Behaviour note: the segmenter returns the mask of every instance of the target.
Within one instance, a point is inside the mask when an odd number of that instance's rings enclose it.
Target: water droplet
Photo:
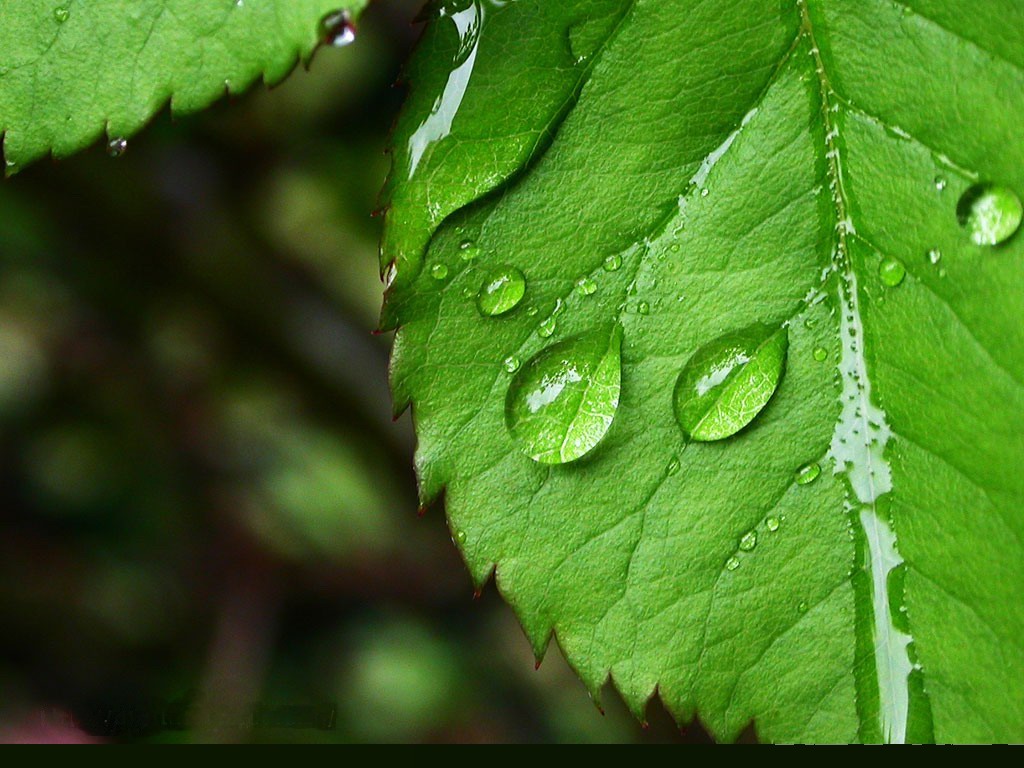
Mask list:
[[[795,482],[799,485],[807,485],[813,482],[820,476],[821,468],[819,464],[815,462],[811,462],[800,467],[797,471],[795,477]]]
[[[383,278],[385,289],[390,289],[396,278],[398,273],[398,269],[395,261],[391,261],[384,270]]]
[[[519,269],[509,266],[502,266],[496,268],[487,274],[477,295],[477,303],[480,313],[485,316],[496,316],[507,313],[516,307],[521,301],[525,293],[526,283],[525,277]]]
[[[740,561],[737,557],[733,556],[727,560],[725,564],[725,568],[729,571],[734,571],[740,567]]]
[[[122,156],[127,149],[128,145],[127,139],[120,137],[114,137],[108,141],[106,149],[108,155],[115,158]]]
[[[519,358],[516,356],[512,355],[505,358],[503,362],[504,369],[509,373],[514,373],[519,370],[521,364]]]
[[[579,294],[583,296],[589,296],[595,293],[597,289],[597,285],[595,281],[589,277],[585,276],[578,279],[576,283],[576,289]]]
[[[621,326],[614,327],[577,336],[555,344],[541,351],[518,371],[509,386],[505,407],[506,424],[510,433],[525,453],[535,461],[547,464],[561,464],[577,460],[592,451],[608,432],[618,408],[621,376]]]
[[[699,349],[683,367],[675,386],[674,399],[676,417],[685,434],[692,440],[701,441],[719,440],[731,436],[748,425],[767,404],[776,390],[783,371],[788,345],[788,334],[784,327],[773,328],[758,322],[748,327],[716,338]]]
[[[603,265],[604,269],[609,272],[617,271],[622,266],[622,259],[620,254],[614,254],[609,256],[604,260]]]
[[[766,518],[766,525],[767,529],[771,532],[777,532],[781,526],[781,522],[779,518],[774,516]]]
[[[808,329],[813,329],[817,325],[817,321],[813,318],[809,317],[804,320],[804,326]]]
[[[460,530],[456,534],[456,538],[459,543],[465,543],[467,536],[465,532]]]
[[[799,613],[806,613],[809,609],[808,602],[802,601],[798,604],[797,609]]]
[[[935,187],[937,191],[942,191],[946,188],[947,184],[947,180],[940,176],[936,176],[934,180]]]
[[[538,335],[544,338],[548,338],[552,336],[556,328],[557,322],[556,318],[553,314],[541,322],[537,330]]]
[[[467,239],[462,241],[459,246],[461,258],[464,260],[469,261],[478,257],[480,253],[480,248],[471,240]]]
[[[648,315],[650,311],[650,306],[648,302],[644,301],[640,301],[637,306],[637,312],[641,315]]]
[[[333,47],[344,47],[354,42],[356,38],[356,29],[348,11],[340,10],[329,13],[323,17],[320,23],[321,37],[324,43]]]
[[[449,273],[448,267],[441,263],[437,263],[431,266],[430,273],[435,280],[442,281],[446,279]]]
[[[707,197],[709,193],[709,189],[705,187],[700,190],[700,196],[703,197]]]
[[[677,473],[680,467],[680,462],[678,457],[673,457],[669,462],[666,471],[668,475],[673,475]]]
[[[822,347],[817,347],[813,352],[813,359],[818,362],[823,362],[828,358],[828,353],[826,349]]]
[[[61,6],[54,9],[53,14],[55,20],[60,24],[62,24],[68,20],[70,16],[70,12],[69,8]]]
[[[879,265],[879,276],[884,285],[891,287],[895,287],[902,283],[906,274],[906,270],[903,264],[899,260],[892,258],[884,258]]]
[[[942,254],[940,250],[935,248],[933,248],[927,251],[927,258],[929,262],[934,265],[938,264],[941,260]]]
[[[755,549],[758,539],[757,531],[753,529],[744,534],[739,543],[739,549],[746,552],[749,552]]]
[[[956,212],[960,225],[965,228],[973,242],[978,245],[997,245],[1006,241],[1018,230],[1024,217],[1024,205],[1014,191],[1006,187],[987,183],[973,185],[965,191],[958,202]]]

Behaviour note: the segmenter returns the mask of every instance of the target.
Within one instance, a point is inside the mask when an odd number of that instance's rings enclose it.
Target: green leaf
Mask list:
[[[446,489],[447,512],[475,581],[482,584],[492,572],[540,655],[552,632],[595,697],[609,677],[639,717],[655,691],[681,722],[697,716],[721,739],[732,739],[752,720],[761,738],[774,741],[1019,741],[1024,739],[1024,472],[1024,235],[980,246],[957,204],[978,183],[1024,194],[1024,6],[1014,0],[965,5],[954,0],[739,1],[727,4],[677,0],[608,3],[613,23],[583,35],[577,28],[579,4],[480,1],[475,64],[462,71],[451,17],[435,17],[414,65],[410,106],[398,124],[385,260],[400,263],[384,317],[398,326],[392,367],[396,404],[415,406],[421,491],[427,501]],[[612,323],[622,327],[621,398],[608,434],[582,461],[550,466],[529,459],[504,424],[509,364]],[[684,364],[707,343],[756,322],[788,329],[785,371],[771,400],[746,428],[724,441],[688,442],[675,417],[672,393]],[[481,316],[473,299],[486,269],[512,265],[527,277],[524,300],[501,318]],[[410,174],[410,139],[445,106],[445,85],[458,70],[461,94]],[[595,51],[576,65],[572,41]],[[465,240],[479,250],[472,261],[459,256]]]
[[[174,113],[196,112],[228,93],[240,93],[260,79],[271,85],[283,79],[301,59],[309,57],[321,38],[320,21],[330,13],[344,9],[353,16],[366,5],[366,0],[0,0],[0,128],[8,174],[50,152],[57,158],[70,155],[105,135],[112,141],[123,140],[137,132],[168,100]]]

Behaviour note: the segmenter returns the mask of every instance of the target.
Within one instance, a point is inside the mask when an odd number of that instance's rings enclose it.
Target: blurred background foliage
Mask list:
[[[403,93],[393,85],[417,35],[414,0],[377,2],[361,21],[355,45],[318,51],[308,72],[301,67],[280,88],[256,91],[191,118],[160,117],[115,160],[99,146],[63,163],[42,162],[0,185],[0,741],[705,741],[698,725],[681,734],[664,712],[652,704],[650,728],[640,729],[609,688],[602,717],[553,644],[539,671],[515,619],[490,586],[477,600],[437,507],[417,519],[410,419],[392,422],[386,376],[389,336],[373,336],[381,293],[376,252],[380,221],[370,216],[389,164],[383,149]]]

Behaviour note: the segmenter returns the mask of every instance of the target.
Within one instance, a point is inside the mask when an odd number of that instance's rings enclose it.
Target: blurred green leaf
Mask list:
[[[114,152],[124,151],[120,143],[136,132],[169,100],[175,113],[199,111],[223,95],[242,92],[259,79],[272,85],[284,78],[301,59],[308,58],[324,35],[344,41],[342,10],[352,18],[366,6],[366,0],[6,0],[0,3],[0,126],[8,174],[49,152],[60,158],[76,152],[105,134]],[[334,19],[330,29],[319,28],[324,18]]]

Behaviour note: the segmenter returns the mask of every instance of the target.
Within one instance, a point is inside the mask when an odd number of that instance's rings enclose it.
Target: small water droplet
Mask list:
[[[771,532],[777,532],[781,526],[781,522],[779,518],[774,516],[766,518],[766,525],[767,529]]]
[[[340,10],[326,14],[320,22],[321,38],[325,44],[335,47],[346,47],[356,40],[356,29],[348,11]]]
[[[522,272],[516,268],[508,265],[498,267],[489,272],[483,282],[477,296],[477,303],[480,313],[485,316],[496,316],[504,314],[515,308],[521,301],[525,293],[526,281]]]
[[[441,281],[445,280],[448,276],[449,272],[448,267],[442,263],[437,263],[431,266],[430,271],[431,276],[436,280]]]
[[[114,137],[108,141],[106,149],[108,155],[115,158],[122,156],[127,149],[128,145],[127,139],[120,137]]]
[[[890,287],[895,287],[901,284],[904,279],[906,274],[906,270],[903,264],[899,260],[892,258],[884,258],[879,265],[879,276],[881,281],[886,285]]]
[[[536,316],[539,310],[536,306],[531,306],[526,309],[526,315],[530,317]]]
[[[480,248],[476,245],[474,241],[468,239],[462,241],[459,246],[461,258],[464,260],[469,261],[478,257],[480,253]]]
[[[395,261],[391,261],[384,270],[383,278],[385,289],[390,289],[396,278],[398,273],[398,269]]]
[[[947,181],[944,177],[936,176],[934,180],[935,189],[941,192],[945,189],[947,185]]]
[[[1006,241],[1018,230],[1024,217],[1024,204],[1014,191],[1006,187],[987,183],[973,185],[965,191],[958,202],[956,212],[959,223],[968,233],[972,241],[978,245],[997,245]]]
[[[680,249],[680,247],[679,243],[675,242],[670,246],[669,250],[673,253],[678,253]]]
[[[802,601],[798,604],[797,609],[799,613],[806,613],[809,609],[808,602]]]
[[[579,294],[583,296],[589,296],[595,293],[597,289],[597,285],[594,280],[587,276],[583,276],[576,281],[576,289]]]
[[[819,464],[814,461],[804,465],[797,470],[795,477],[795,482],[799,485],[807,485],[813,482],[820,476],[821,468]]]
[[[817,325],[817,321],[813,318],[809,317],[804,320],[804,326],[808,329],[813,329]]]
[[[745,552],[749,552],[755,549],[758,541],[758,536],[757,531],[752,529],[742,536],[739,542],[739,549]]]
[[[640,301],[637,305],[637,312],[641,315],[648,315],[650,311],[650,306],[648,302],[644,301]]]
[[[60,24],[62,24],[68,20],[70,16],[70,11],[68,7],[61,6],[54,9],[53,14],[55,20]]]
[[[507,428],[524,452],[535,461],[547,464],[562,464],[576,460],[592,451],[608,432],[618,408],[621,376],[621,326],[616,326],[574,337],[548,347],[536,355],[517,372],[510,384],[506,398],[505,415]]]
[[[938,264],[941,260],[942,256],[941,250],[934,248],[929,249],[926,255],[929,262],[934,265]]]
[[[509,355],[503,362],[503,366],[506,371],[511,374],[519,370],[521,364],[519,358],[514,355]]]
[[[668,475],[672,475],[676,474],[679,470],[680,466],[680,462],[678,457],[673,457],[668,463],[666,471]]]
[[[622,263],[621,255],[617,254],[613,254],[606,258],[603,263],[603,267],[606,271],[611,272],[617,271],[621,267]]]
[[[734,571],[740,567],[740,561],[737,557],[733,556],[727,560],[725,564],[725,568],[729,571]]]
[[[456,534],[456,540],[461,544],[466,542],[467,536],[465,532],[460,530]]]
[[[709,189],[705,187],[700,190],[700,196],[703,197],[707,197],[709,193]]]
[[[541,322],[537,330],[538,335],[544,338],[548,338],[552,336],[556,330],[557,322],[556,318],[552,315]]]
[[[720,336],[698,349],[684,366],[676,382],[674,400],[676,417],[685,434],[692,440],[701,441],[721,440],[736,433],[748,425],[767,404],[777,389],[784,368],[788,345],[788,335],[785,327],[771,327],[758,322],[743,329]]]

